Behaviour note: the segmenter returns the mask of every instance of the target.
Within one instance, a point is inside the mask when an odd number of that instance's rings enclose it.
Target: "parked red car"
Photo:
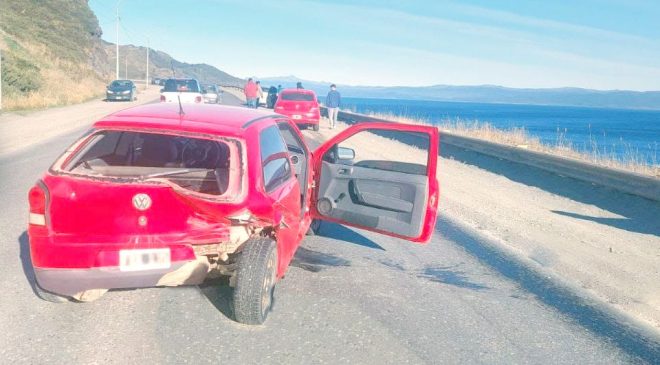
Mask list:
[[[200,284],[211,272],[229,276],[229,284],[234,287],[234,313],[239,323],[262,324],[270,309],[274,284],[284,274],[313,219],[327,220],[419,242],[426,242],[432,234],[436,218],[439,186],[435,177],[438,151],[438,133],[436,128],[392,123],[359,124],[347,129],[311,153],[295,123],[288,118],[263,111],[215,105],[186,105],[182,114],[177,104],[161,103],[130,108],[110,115],[95,123],[89,132],[64,152],[29,192],[29,237],[31,257],[36,277],[36,292],[44,299],[54,301],[92,301],[109,289]],[[390,161],[364,161],[352,164],[355,150],[339,146],[340,142],[359,132],[389,133],[393,131],[409,132],[428,141],[428,160],[411,166]]]
[[[319,130],[320,116],[320,109],[316,94],[312,90],[302,89],[284,89],[280,94],[274,106],[274,112],[287,116],[295,122],[300,127],[310,127],[317,131]]]

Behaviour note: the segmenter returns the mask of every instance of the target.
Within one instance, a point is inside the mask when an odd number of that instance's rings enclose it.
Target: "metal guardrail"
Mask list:
[[[488,155],[531,166],[563,176],[569,177],[653,200],[660,201],[660,179],[612,168],[608,168],[585,162],[520,148],[453,134],[441,131],[441,144],[446,144]],[[364,122],[389,122],[394,123],[396,122],[349,112],[341,111],[338,114],[338,119],[352,124]],[[322,114],[327,115],[326,107],[322,107]]]

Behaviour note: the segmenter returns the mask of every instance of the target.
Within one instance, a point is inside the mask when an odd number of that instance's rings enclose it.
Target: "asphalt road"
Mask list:
[[[223,282],[210,282],[202,286],[112,291],[94,303],[51,304],[35,297],[32,287],[33,279],[26,234],[27,190],[63,150],[84,131],[80,130],[0,158],[2,203],[0,261],[0,359],[4,363],[239,363],[357,363],[362,364],[403,363],[574,363],[584,364],[658,362],[658,344],[647,343],[584,307],[574,297],[482,245],[484,239],[440,217],[434,239],[425,246],[332,224],[322,224],[320,235],[306,238],[285,278],[277,285],[275,309],[263,327],[249,327],[232,322],[229,306],[231,291]]]

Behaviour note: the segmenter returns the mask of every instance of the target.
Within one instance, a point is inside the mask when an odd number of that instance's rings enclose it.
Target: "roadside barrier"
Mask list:
[[[619,191],[653,200],[660,201],[660,179],[612,168],[608,168],[585,162],[520,148],[453,134],[441,131],[441,145],[445,144],[518,163],[524,164],[563,176],[611,188]],[[381,119],[344,111],[339,111],[338,116],[339,120],[352,124],[364,122],[384,122],[397,123],[394,121]],[[322,106],[322,114],[327,116],[327,109]]]

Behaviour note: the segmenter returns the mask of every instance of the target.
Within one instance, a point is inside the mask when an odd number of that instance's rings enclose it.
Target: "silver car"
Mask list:
[[[206,85],[202,91],[204,99],[204,103],[219,104],[222,102],[222,96],[223,90],[219,86],[215,85]]]

